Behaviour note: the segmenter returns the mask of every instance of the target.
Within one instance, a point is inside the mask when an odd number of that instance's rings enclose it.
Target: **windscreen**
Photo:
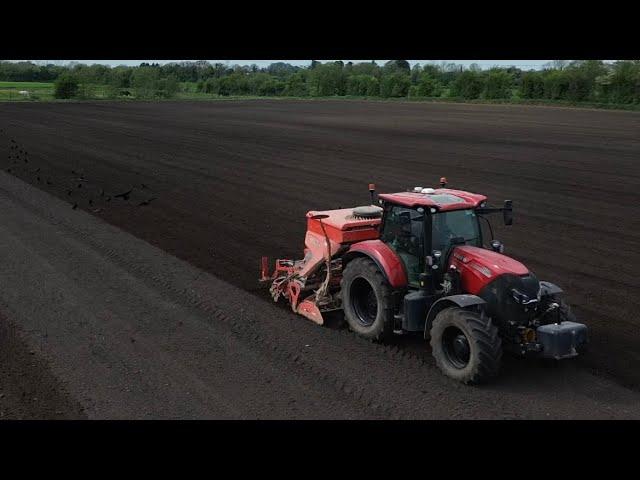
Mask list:
[[[481,246],[482,241],[480,235],[480,231],[477,217],[474,210],[466,209],[468,210],[459,210],[437,213],[432,216],[432,250],[440,250],[444,256],[447,252],[452,238],[458,237],[462,237],[467,245]]]

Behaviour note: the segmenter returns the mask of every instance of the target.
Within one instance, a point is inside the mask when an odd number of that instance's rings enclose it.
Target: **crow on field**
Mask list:
[[[37,181],[40,182],[41,180],[40,176],[37,176]]]
[[[140,202],[139,205],[140,206],[144,206],[149,205],[152,201],[156,199],[156,197],[153,197],[145,201]]]
[[[131,194],[133,189],[130,189],[129,191],[114,195],[114,198],[121,198],[124,200],[128,200],[130,195]]]
[[[89,199],[89,205],[92,206],[93,204],[93,203],[92,199]]]
[[[48,185],[52,185],[52,183],[48,178],[46,181],[47,186]]]
[[[82,188],[82,184],[81,183],[77,185],[77,188],[80,188],[78,189]]]
[[[72,207],[73,210],[77,209],[78,204],[76,203],[74,203]]]

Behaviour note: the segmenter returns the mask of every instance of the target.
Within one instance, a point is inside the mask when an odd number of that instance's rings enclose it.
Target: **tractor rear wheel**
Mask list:
[[[344,270],[341,282],[342,301],[345,318],[351,330],[363,337],[373,341],[381,341],[393,334],[394,320],[393,290],[382,273],[374,262],[370,258],[358,257],[348,263]]]
[[[451,307],[443,310],[436,316],[432,324],[430,345],[437,365],[444,374],[466,384],[479,384],[498,374],[502,355],[501,340],[497,329],[489,317],[485,317],[474,311]]]

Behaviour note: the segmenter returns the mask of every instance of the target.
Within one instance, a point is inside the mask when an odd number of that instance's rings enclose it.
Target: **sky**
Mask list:
[[[514,66],[524,69],[539,69],[552,60],[408,60],[412,66],[418,63],[422,65],[430,63],[435,63],[448,62],[466,66],[476,63],[483,69],[499,66],[503,67]],[[272,63],[279,62],[284,62],[299,66],[308,66],[311,60],[207,60],[211,63],[221,63],[231,65],[250,65],[255,64],[261,67],[265,67]],[[111,66],[123,65],[136,66],[143,62],[165,64],[163,63],[179,62],[184,60],[73,60],[75,62],[87,64],[103,64]],[[37,62],[54,63],[63,65],[68,64],[71,60],[41,60]],[[351,61],[355,63],[362,62],[368,62],[372,60],[343,60],[345,63]],[[380,65],[384,64],[387,60],[375,60]],[[317,60],[324,63],[332,60]]]

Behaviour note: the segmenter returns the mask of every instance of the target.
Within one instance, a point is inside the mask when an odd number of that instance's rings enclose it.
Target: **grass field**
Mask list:
[[[0,81],[0,88],[8,88],[25,89],[29,90],[34,89],[53,88],[53,82],[12,82]]]
[[[53,95],[54,87],[53,83],[43,82],[12,82],[0,81],[0,101],[4,100],[13,101],[44,100],[49,100],[53,99]],[[29,92],[28,95],[18,93],[21,91],[25,91]]]
[[[169,100],[201,100],[205,101],[228,100],[253,100],[257,99],[272,100],[352,100],[359,101],[363,100],[389,102],[457,103],[480,104],[511,104],[569,107],[640,111],[640,104],[619,104],[537,99],[523,99],[514,97],[510,99],[478,99],[470,100],[445,96],[437,97],[411,97],[389,98],[353,96],[311,97],[294,97],[278,96],[274,97],[247,95],[241,96],[234,95],[224,96],[209,93],[197,92],[196,83],[190,82],[181,82],[179,90],[173,98],[167,99],[156,99],[156,101]],[[53,101],[54,84],[45,82],[12,82],[0,81],[0,101]],[[135,89],[128,88],[120,89],[131,92],[131,96],[120,96],[114,97],[107,85],[89,84],[81,84],[77,96],[74,100],[90,100],[135,101],[143,98],[136,99]],[[29,91],[28,95],[20,94],[19,91]]]

